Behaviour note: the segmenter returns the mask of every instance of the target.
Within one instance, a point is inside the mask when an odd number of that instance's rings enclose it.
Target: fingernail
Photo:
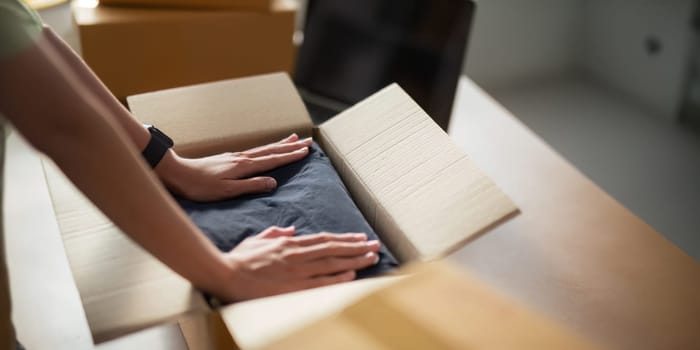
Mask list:
[[[367,238],[366,234],[362,233],[358,233],[353,235],[355,238],[360,239],[366,240]]]
[[[305,138],[304,140],[301,141],[306,142],[311,142],[313,140],[312,137],[307,137],[309,138]]]
[[[377,264],[379,260],[379,255],[373,252],[368,252],[370,253],[365,254],[365,257],[370,258],[374,257],[374,260],[372,264]]]
[[[272,189],[276,187],[277,184],[275,179],[273,178],[270,178],[266,179],[266,184],[265,184],[268,189]]]
[[[379,241],[375,240],[371,240],[364,243],[366,244],[364,245],[369,246],[379,246]]]

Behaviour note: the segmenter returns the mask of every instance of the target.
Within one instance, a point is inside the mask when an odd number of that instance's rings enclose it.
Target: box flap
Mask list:
[[[419,259],[426,260],[440,257],[460,247],[470,239],[517,213],[517,207],[491,180],[478,169],[469,158],[398,85],[393,84],[319,126],[320,141],[365,216],[394,254],[402,261]]]
[[[12,323],[24,346],[29,349],[55,349],[58,343],[65,349],[92,349],[92,338],[82,304],[65,251],[64,245],[56,219],[39,152],[30,146],[19,133],[8,126],[6,130],[3,197],[4,202],[2,222],[4,233],[4,245],[12,306]]]
[[[182,156],[194,157],[214,154],[229,151],[238,151],[281,139],[293,132],[297,133],[301,136],[311,136],[312,123],[307,111],[292,82],[285,73],[270,74],[191,86],[160,91],[132,96],[128,98],[129,107],[135,116],[143,122],[155,125],[175,140],[175,149]]]
[[[80,295],[93,338],[97,343],[174,319],[187,313],[209,311],[208,307],[201,294],[193,288],[189,282],[168,268],[132,241],[93,205],[62,173],[50,160],[44,159],[44,169],[58,223],[74,279]]]
[[[419,267],[414,274],[375,292],[350,306],[337,315],[332,315],[313,324],[265,349],[402,349],[596,349],[595,345],[533,312],[495,293],[474,278],[448,265],[440,263]]]
[[[347,283],[297,292],[238,303],[222,308],[220,314],[229,331],[240,348],[247,350],[260,349],[315,322],[339,311],[372,292],[398,281],[404,277],[392,276],[360,280]]]

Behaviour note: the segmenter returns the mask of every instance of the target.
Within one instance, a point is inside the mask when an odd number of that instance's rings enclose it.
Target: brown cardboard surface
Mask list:
[[[44,168],[65,249],[95,343],[97,343],[176,318],[187,313],[208,311],[208,307],[201,294],[192,287],[190,283],[168,268],[133,242],[115,226],[86,198],[69,181],[52,162],[44,159]]]
[[[224,322],[241,349],[250,350],[261,349],[315,322],[338,312],[365,296],[371,293],[394,283],[404,277],[396,276],[389,276],[355,281],[347,283],[249,301],[234,304],[223,308],[219,311]]]
[[[486,177],[452,141],[398,85],[393,84],[328,121],[319,127],[324,147],[368,220],[392,251],[403,261],[418,259],[427,260],[440,257],[460,247],[467,241],[517,212],[515,205],[491,180]]]
[[[294,132],[304,136],[310,136],[312,124],[307,112],[289,77],[282,72],[267,75],[223,81],[132,96],[128,98],[129,107],[134,115],[145,123],[154,124],[174,139],[176,152],[184,156],[199,156],[215,154],[220,152],[242,150],[265,143],[276,141]]]
[[[338,314],[327,317],[265,348],[270,350],[277,349],[509,349],[592,349],[596,347],[574,334],[488,289],[477,280],[445,263],[420,266],[409,276],[374,292],[348,307]]]
[[[95,8],[81,6],[80,1],[73,4],[73,14],[80,37],[83,58],[111,91],[123,101],[128,95],[223,79],[280,71],[291,71],[294,52],[292,38],[296,5],[292,2],[276,0],[268,12],[257,12],[115,7],[99,6]]]
[[[246,10],[269,11],[272,0],[99,0],[100,5],[134,6],[155,7],[169,7],[192,8],[218,8],[225,9]]]
[[[188,350],[238,350],[239,348],[230,335],[219,313],[213,311],[208,313],[191,315],[183,318],[178,321],[178,325],[187,344]]]

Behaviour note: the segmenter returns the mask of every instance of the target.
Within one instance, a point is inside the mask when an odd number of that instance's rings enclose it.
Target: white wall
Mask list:
[[[580,40],[581,14],[583,0],[478,0],[468,49],[465,73],[485,89],[505,88],[526,81],[559,75],[572,69],[576,62],[575,57]]]
[[[694,0],[585,0],[583,8],[584,27],[583,46],[579,59],[580,66],[597,80],[629,96],[632,100],[648,109],[652,114],[670,119],[677,118],[677,110],[681,97],[686,69],[685,65],[691,40],[690,21]],[[649,34],[659,38],[663,45],[662,52],[652,57],[645,52],[644,41]]]

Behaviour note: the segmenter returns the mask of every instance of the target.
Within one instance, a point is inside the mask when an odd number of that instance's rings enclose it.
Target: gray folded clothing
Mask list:
[[[177,198],[178,202],[194,222],[213,242],[222,251],[229,251],[246,238],[261,232],[270,226],[288,227],[292,225],[296,226],[296,236],[320,232],[365,232],[370,240],[378,239],[376,234],[355,205],[328,158],[314,142],[307,157],[297,162],[276,169],[259,175],[274,177],[279,185],[272,193],[245,196],[223,201],[203,203]],[[398,266],[397,261],[383,244],[379,253],[380,261],[375,265],[357,272],[358,278],[374,276],[393,270]]]

